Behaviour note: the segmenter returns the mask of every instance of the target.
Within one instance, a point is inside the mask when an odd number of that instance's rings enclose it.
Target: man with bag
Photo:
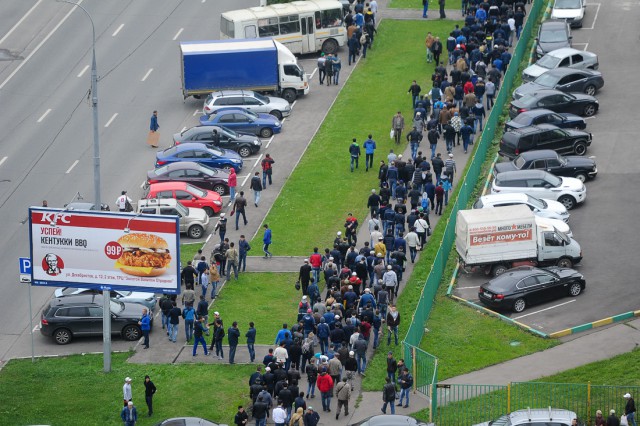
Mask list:
[[[402,129],[403,131],[405,125],[404,118],[399,110],[396,115],[392,118],[391,137],[394,139],[396,144],[400,144],[402,133]]]
[[[160,136],[158,131],[159,127],[158,120],[158,114],[157,110],[154,110],[150,120],[150,129],[147,140],[147,144],[154,148],[158,147],[159,140],[159,136]]]
[[[133,211],[133,208],[131,204],[132,200],[126,195],[128,191],[124,190],[121,192],[121,196],[117,197],[116,203],[120,212],[129,212]]]

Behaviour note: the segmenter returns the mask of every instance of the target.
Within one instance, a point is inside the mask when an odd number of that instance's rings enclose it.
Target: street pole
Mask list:
[[[31,288],[31,282],[27,283],[28,288],[29,308],[30,329],[31,339],[31,355],[32,363],[36,362],[35,361],[34,341],[33,330],[33,322],[32,309]]]
[[[93,143],[94,183],[94,191],[95,205],[97,209],[101,209],[100,172],[100,160],[99,137],[98,114],[98,92],[97,81],[96,48],[95,26],[91,16],[85,8],[80,4],[84,0],[79,0],[77,4],[68,0],[55,0],[57,1],[71,4],[81,9],[89,19],[92,27],[92,57],[91,80],[91,87],[90,91],[93,119]],[[110,290],[103,290],[103,368],[104,372],[111,372],[111,324],[110,301]]]

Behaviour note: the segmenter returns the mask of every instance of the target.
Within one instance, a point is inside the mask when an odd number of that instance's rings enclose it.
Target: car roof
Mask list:
[[[545,88],[541,88],[526,94],[525,96],[530,96],[538,98],[539,97],[547,96],[557,94],[567,94],[564,92],[560,91],[556,89]]]
[[[559,67],[550,70],[540,75],[550,75],[558,77],[563,77],[567,75],[576,74],[600,75],[601,72],[588,69],[582,69],[567,67]]]
[[[225,90],[221,91],[218,91],[210,93],[212,97],[216,97],[237,96],[252,96],[256,95],[254,91],[246,90]]]
[[[549,114],[551,113],[556,114],[555,112],[547,109],[541,108],[537,109],[534,109],[526,111],[523,112],[518,115],[518,117],[529,117],[534,118],[543,115]]]
[[[89,294],[85,293],[85,294],[70,295],[62,297],[52,299],[50,303],[51,307],[74,306],[92,304],[98,304],[102,303],[102,294]]]
[[[509,414],[512,424],[516,425],[531,421],[541,422],[542,421],[565,421],[568,425],[573,418],[577,418],[576,413],[569,410],[552,408],[541,409],[527,409],[515,411]]]
[[[155,198],[151,199],[142,199],[138,201],[138,208],[145,207],[172,207],[178,204],[177,200],[173,198],[166,198],[158,199]]]
[[[180,170],[187,169],[191,170],[196,169],[203,167],[200,163],[189,161],[179,161],[181,162],[177,162],[166,164],[159,167],[166,167],[168,171]]]
[[[509,132],[515,133],[526,134],[537,133],[542,131],[546,131],[550,130],[559,129],[558,127],[552,124],[546,123],[542,123],[538,124],[509,130]]]
[[[526,151],[518,155],[526,160],[531,160],[547,158],[557,158],[558,156],[557,152],[553,150],[548,149],[546,150],[536,150]]]
[[[542,29],[547,27],[554,28],[567,28],[567,24],[566,21],[562,20],[549,19],[544,21],[541,24],[541,31],[543,30]]]
[[[211,151],[210,150],[205,144],[199,143],[189,142],[173,146],[170,148],[176,148],[178,153],[179,152],[180,152],[188,150],[207,151]]]
[[[576,54],[583,54],[586,56],[594,57],[598,55],[591,52],[568,47],[563,47],[565,48],[556,49],[546,54],[555,57],[560,58],[564,58],[571,55]]]
[[[245,113],[249,112],[246,109],[237,107],[220,107],[222,108],[217,108],[214,115],[219,114],[217,113],[224,112],[228,113],[230,112],[241,113]]]
[[[149,193],[153,190],[158,191],[174,189],[184,189],[187,187],[187,183],[182,181],[170,181],[166,182],[162,182],[154,183],[149,186]]]
[[[524,170],[508,171],[496,174],[496,180],[522,179],[531,179],[542,178],[546,177],[549,173],[543,170],[534,169],[532,170]]]
[[[485,204],[514,201],[520,202],[524,202],[528,201],[528,196],[523,193],[500,193],[498,194],[488,194],[480,197],[484,204]]]

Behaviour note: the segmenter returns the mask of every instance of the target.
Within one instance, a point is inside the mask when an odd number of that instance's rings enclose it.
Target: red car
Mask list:
[[[217,192],[204,190],[184,182],[164,182],[151,184],[146,195],[145,199],[176,199],[181,202],[184,206],[192,208],[199,208],[204,209],[208,216],[212,216],[220,211],[223,205],[222,198]]]

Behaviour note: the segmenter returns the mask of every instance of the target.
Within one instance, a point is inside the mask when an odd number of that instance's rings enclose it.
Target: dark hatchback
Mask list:
[[[529,111],[523,112],[519,114],[513,119],[509,121],[505,124],[505,131],[511,130],[533,125],[544,124],[552,124],[560,128],[571,128],[583,130],[586,128],[586,120],[583,118],[574,114],[556,113],[547,109],[537,109]]]
[[[543,149],[550,149],[560,153],[580,155],[586,155],[587,147],[591,145],[592,137],[590,133],[579,130],[571,129],[561,129],[549,124],[542,124],[537,126],[531,126],[505,132],[502,137],[500,142],[499,155],[512,159],[524,152]]]
[[[522,312],[528,305],[533,305],[568,296],[576,297],[585,289],[586,283],[583,275],[570,268],[555,267],[540,268],[528,266],[522,266],[509,270],[481,286],[479,290],[479,299],[481,303],[492,308],[503,310],[512,310],[516,312]]]
[[[228,179],[229,173],[224,170],[211,168],[196,162],[185,161],[164,165],[153,170],[148,171],[147,176],[147,181],[145,185],[145,190],[150,185],[156,183],[175,181],[189,183],[199,188],[214,191],[221,195],[223,195],[229,192]]]
[[[540,108],[544,108],[559,113],[569,113],[589,117],[595,115],[599,108],[599,103],[595,97],[580,93],[566,93],[553,89],[542,89],[530,93],[517,100],[513,100],[510,105],[509,112],[509,116],[513,119],[519,114],[528,111]]]
[[[41,314],[40,331],[44,336],[52,337],[56,343],[62,345],[70,343],[75,337],[90,336],[100,336],[103,332],[103,311],[101,295],[80,295],[53,299],[46,305]],[[138,322],[142,315],[143,306],[139,304],[121,302],[111,299],[110,303],[111,327],[112,334],[120,334],[125,340],[132,341],[139,340],[142,335]]]
[[[237,152],[243,158],[258,152],[262,145],[261,141],[254,135],[239,133],[222,126],[195,126],[173,135],[174,146],[183,143],[188,143],[192,142],[206,144],[209,148],[214,147],[232,150]],[[218,132],[219,138],[218,142],[214,142],[213,130]]]
[[[598,90],[604,86],[604,80],[600,71],[584,70],[565,67],[561,67],[547,71],[539,76],[533,81],[519,86],[512,94],[513,99],[518,99],[527,94],[542,89],[555,89],[566,93],[573,92],[579,92],[594,96]]]
[[[540,169],[558,176],[577,178],[584,182],[589,179],[595,178],[597,174],[597,169],[595,159],[577,156],[562,156],[553,150],[535,150],[524,152],[511,161],[506,162],[496,163],[493,170],[494,177],[499,173],[510,171]]]

